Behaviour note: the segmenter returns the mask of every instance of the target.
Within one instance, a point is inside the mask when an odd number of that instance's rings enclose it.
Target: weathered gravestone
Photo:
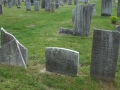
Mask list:
[[[101,10],[102,8],[101,12],[101,16],[111,16],[112,12],[112,0],[102,0],[102,4],[101,7],[102,7]]]
[[[91,5],[77,5],[76,10],[75,8],[75,13],[74,26],[74,30],[73,34],[75,35],[84,36],[88,36],[89,34],[91,21],[93,9]]]
[[[68,0],[68,5],[72,5],[72,0]]]
[[[93,8],[92,16],[95,16],[96,12],[96,5],[94,4],[88,4],[91,5]]]
[[[116,31],[120,32],[120,25],[116,26],[115,32]]]
[[[11,8],[12,8],[12,0],[9,0],[8,3],[8,7]]]
[[[39,1],[34,1],[34,3],[35,11],[39,11],[40,9]]]
[[[2,64],[9,65],[18,66],[26,68],[27,60],[27,52],[28,54],[27,48],[25,48],[22,44],[21,45],[18,41],[14,36],[7,32],[2,28],[1,29],[1,45],[2,45],[0,49],[0,63]]]
[[[53,47],[47,47],[45,50],[46,65],[46,70],[52,72],[54,72],[67,75],[73,76],[77,76],[78,72],[79,58],[79,52],[78,52],[71,50],[63,48]]]
[[[56,9],[59,8],[59,0],[55,0],[56,5]]]
[[[56,8],[55,3],[56,2],[52,1],[50,3],[50,11],[55,12]]]
[[[118,7],[117,12],[117,16],[120,17],[120,0],[118,0]]]
[[[73,30],[71,30],[67,28],[59,28],[58,33],[61,34],[66,34],[73,35]]]
[[[3,14],[2,4],[0,2],[0,14]]]
[[[51,0],[45,0],[45,11],[50,11],[50,4]]]
[[[26,11],[31,11],[31,2],[26,2]]]
[[[42,0],[42,2],[41,7],[44,8],[45,8],[45,0]]]
[[[95,29],[94,31],[93,40],[92,51],[92,55],[91,59],[92,59],[91,63],[90,72],[90,76],[93,78],[101,80],[105,80],[109,82],[113,82],[115,77],[116,67],[118,58],[119,46],[120,33],[116,32],[114,32],[106,30],[99,30]]]

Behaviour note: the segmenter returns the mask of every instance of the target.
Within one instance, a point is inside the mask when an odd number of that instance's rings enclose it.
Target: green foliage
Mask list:
[[[116,16],[111,16],[111,21],[113,24],[117,23],[118,19],[118,17]]]

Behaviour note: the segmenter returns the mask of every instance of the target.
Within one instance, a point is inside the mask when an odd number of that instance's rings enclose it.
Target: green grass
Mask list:
[[[55,11],[57,12],[45,12],[44,8],[39,10],[41,11],[34,11],[34,7],[32,5],[32,10],[30,11],[26,11],[24,3],[22,1],[21,7],[22,8],[18,9],[14,6],[13,8],[3,7],[3,15],[0,15],[0,27],[2,27],[10,33],[14,35],[18,40],[21,43],[26,47],[28,48],[28,62],[27,69],[20,68],[9,66],[0,65],[0,90],[119,90],[120,86],[120,63],[118,59],[118,62],[115,81],[116,82],[112,83],[103,82],[96,80],[92,80],[90,77],[90,71],[91,55],[92,43],[94,27],[95,28],[107,30],[114,30],[116,26],[112,24],[111,23],[110,17],[101,17],[101,0],[96,1],[98,2],[93,2],[91,3],[96,3],[96,16],[92,17],[91,25],[90,30],[90,34],[88,37],[84,37],[67,35],[59,35],[58,32],[58,28],[61,27],[72,29],[73,29],[72,16],[72,11],[75,7],[75,5],[69,5],[65,4],[64,6],[59,6],[61,7]],[[77,77],[71,77],[57,74],[53,73],[44,73],[40,72],[45,68],[45,48],[48,47],[60,47],[74,50],[79,52],[80,56],[79,61],[80,59],[79,72],[79,76]],[[114,7],[112,11],[113,16],[117,15],[117,7]],[[112,4],[116,5],[118,4],[114,3]],[[120,23],[120,18],[119,21]]]

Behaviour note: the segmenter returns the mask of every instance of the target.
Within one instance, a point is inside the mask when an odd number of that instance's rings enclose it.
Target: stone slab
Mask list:
[[[79,52],[78,52],[71,50],[63,48],[53,47],[47,47],[45,50],[46,65],[46,70],[50,72],[52,72],[68,75],[73,76],[77,76],[78,74],[79,59]]]

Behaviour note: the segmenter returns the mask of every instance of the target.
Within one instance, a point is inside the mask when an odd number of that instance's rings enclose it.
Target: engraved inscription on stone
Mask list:
[[[100,79],[101,80],[105,80],[111,82],[113,82],[115,77],[116,67],[118,58],[119,46],[119,40],[120,34],[118,32],[114,32],[106,30],[99,30],[95,29],[94,31],[93,40],[92,51],[92,55],[91,59],[92,59],[91,63],[90,74],[92,78]]]
[[[54,72],[67,75],[73,76],[77,76],[78,72],[79,58],[79,52],[78,52],[71,50],[63,48],[53,47],[47,47],[45,50],[46,65],[46,70],[52,72]]]
[[[2,28],[1,29],[1,40],[2,42],[1,43],[2,45],[0,49],[0,63],[3,64],[16,66],[20,66],[26,68],[28,53],[27,48],[26,48],[21,44],[19,42],[14,36],[7,32]]]

